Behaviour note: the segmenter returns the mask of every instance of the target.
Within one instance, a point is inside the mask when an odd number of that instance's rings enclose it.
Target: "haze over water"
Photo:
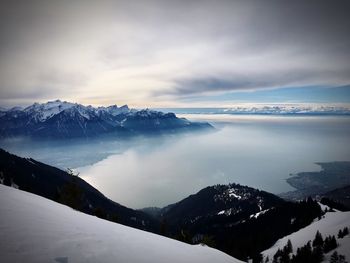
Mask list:
[[[291,174],[306,171],[317,171],[321,168],[314,162],[350,161],[350,117],[312,116],[307,117],[246,115],[193,114],[191,115],[177,115],[195,121],[208,121],[215,127],[215,131],[209,132],[178,134],[131,138],[99,138],[92,140],[47,141],[33,141],[26,139],[5,140],[0,142],[0,147],[20,156],[32,158],[63,169],[74,168],[86,180],[111,199],[124,205],[134,208],[140,208],[148,206],[164,206],[178,201],[209,185],[235,183],[251,186],[274,193],[278,193],[293,190],[284,180]]]
[[[159,139],[153,138],[136,143],[121,154],[111,155],[105,159],[92,165],[77,168],[83,178],[95,186],[110,198],[123,204],[135,208],[139,208],[147,206],[162,206],[178,201],[208,185],[234,183],[238,183],[277,193],[293,190],[285,181],[290,174],[305,171],[315,171],[321,169],[314,162],[324,162],[349,160],[350,152],[350,117],[292,117],[258,116],[205,115],[185,115],[192,120],[208,120],[216,127],[216,131],[208,133],[195,133],[168,137]]]

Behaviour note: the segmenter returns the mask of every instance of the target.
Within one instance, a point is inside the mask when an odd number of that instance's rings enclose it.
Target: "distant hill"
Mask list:
[[[350,211],[350,185],[343,187],[327,192],[322,195],[322,200],[328,205],[335,208],[336,209],[346,211],[344,210]]]
[[[300,202],[288,202],[272,194],[249,187],[236,184],[218,185],[207,187],[192,195],[176,203],[162,208],[148,208],[143,210],[161,221],[161,234],[192,244],[203,243],[223,251],[244,261],[248,257],[256,259],[261,251],[270,247],[280,238],[310,224],[316,218],[321,216],[323,212],[317,202],[311,199]]]
[[[33,193],[58,202],[68,205],[77,210],[116,222],[141,229],[156,232],[159,230],[159,225],[155,219],[140,211],[134,210],[121,205],[105,197],[102,193],[77,176],[72,175],[66,172],[51,166],[42,163],[29,158],[29,159],[18,157],[0,149],[0,183]]]
[[[177,118],[175,114],[171,113],[165,113],[148,109],[140,110],[129,109],[127,105],[120,107],[115,105],[107,107],[99,107],[85,106],[80,104],[57,100],[41,104],[37,103],[25,108],[15,107],[8,110],[0,109],[0,137],[4,138],[8,137],[25,136],[36,138],[52,138],[56,139],[63,138],[89,138],[109,134],[116,136],[163,132],[188,131],[209,128],[213,127],[207,123],[191,122],[183,118]]]
[[[291,200],[299,200],[309,196],[321,196],[328,192],[345,186],[350,185],[350,161],[340,161],[336,162],[329,162],[315,163],[321,166],[322,170],[313,172],[301,172],[288,178],[287,181],[291,186],[297,189],[297,190],[279,194],[283,198]]]
[[[162,209],[162,217],[172,224],[180,224],[180,225],[202,220],[213,217],[229,217],[238,221],[253,214],[258,213],[284,203],[284,201],[278,197],[272,194],[249,187],[236,184],[231,184],[227,185],[218,185],[206,187],[195,194],[191,195],[177,203],[168,206]]]

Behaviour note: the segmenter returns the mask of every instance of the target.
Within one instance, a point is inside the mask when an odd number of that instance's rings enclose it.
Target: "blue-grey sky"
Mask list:
[[[329,1],[321,0],[300,0],[290,1],[268,0],[217,0],[188,0],[100,1],[6,0],[1,2],[0,15],[0,105],[23,105],[58,98],[92,105],[123,104],[140,107],[202,106],[217,106],[243,102],[289,102],[350,103],[349,89],[350,79],[350,2],[346,0]]]
[[[225,92],[221,94],[208,96],[188,96],[183,99],[183,103],[201,105],[205,106],[210,104],[215,101],[217,105],[228,106],[231,102],[232,104],[239,103],[277,103],[281,104],[286,103],[286,104],[293,103],[305,103],[320,104],[324,103],[331,104],[350,104],[350,86],[331,87],[315,86],[306,86],[304,87],[288,87],[268,89],[260,89],[245,91],[235,91]]]

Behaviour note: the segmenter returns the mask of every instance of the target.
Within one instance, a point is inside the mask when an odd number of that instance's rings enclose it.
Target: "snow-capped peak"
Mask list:
[[[11,108],[7,111],[19,111],[23,110],[23,108],[19,106],[16,106]]]
[[[282,104],[280,105],[257,105],[251,106],[247,105],[237,106],[219,110],[218,114],[219,113],[230,114],[260,114],[283,115],[293,114],[302,115],[308,114],[325,115],[350,115],[350,110],[349,105],[321,105],[313,104],[307,105],[309,104]]]
[[[37,121],[42,122],[64,111],[68,110],[72,112],[79,112],[80,115],[87,119],[90,119],[92,115],[99,114],[103,112],[111,115],[116,116],[120,114],[130,112],[130,110],[126,104],[120,107],[116,105],[106,107],[102,107],[94,108],[92,105],[86,106],[76,103],[73,103],[57,99],[53,101],[49,101],[45,103],[35,103],[30,106],[26,107],[23,111],[28,114],[32,115],[33,119]]]
[[[143,109],[139,111],[138,111],[137,115],[145,117],[148,117],[156,114],[157,112],[154,111],[147,108],[148,109]]]
[[[35,119],[42,122],[61,112],[74,106],[77,105],[69,102],[57,100],[53,101],[49,101],[46,103],[41,103],[43,104],[38,103],[34,103],[34,104],[24,109],[24,113],[25,112],[29,114],[32,114]]]
[[[124,113],[126,113],[130,111],[129,107],[126,105],[122,105],[124,106],[119,107],[116,105],[111,105],[113,106],[109,106],[105,108],[106,111],[114,116]]]

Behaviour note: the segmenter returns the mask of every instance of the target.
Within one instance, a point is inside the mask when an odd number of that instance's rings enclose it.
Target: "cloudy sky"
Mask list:
[[[1,2],[0,15],[0,106],[24,105],[58,98],[92,105],[127,104],[136,107],[215,106],[244,102],[287,102],[350,103],[350,0],[327,1],[320,0],[268,1],[225,0],[197,1],[188,0],[99,1],[9,0]]]

